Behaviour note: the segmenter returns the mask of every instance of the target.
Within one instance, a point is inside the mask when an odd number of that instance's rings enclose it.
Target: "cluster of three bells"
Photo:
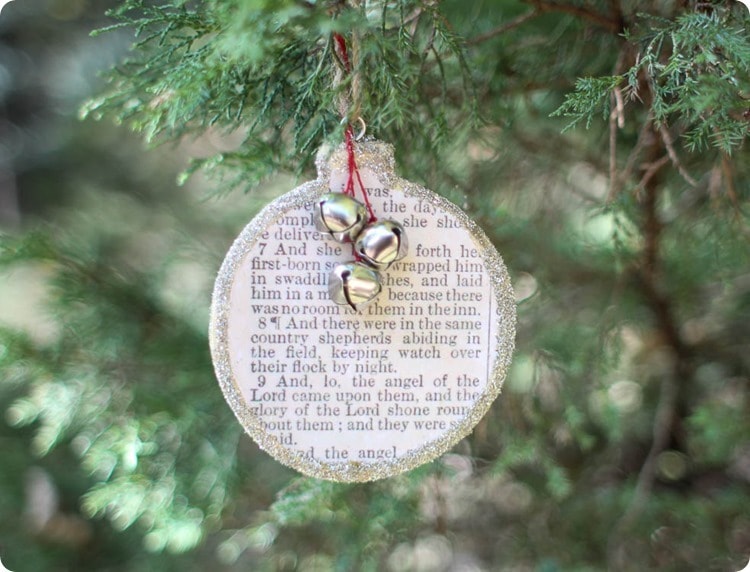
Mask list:
[[[336,241],[344,243],[353,243],[356,260],[336,265],[330,275],[328,285],[330,298],[337,304],[348,305],[355,310],[359,310],[375,300],[382,288],[379,271],[384,270],[406,255],[408,247],[407,239],[403,227],[397,221],[387,220],[369,222],[366,206],[345,193],[328,193],[319,198],[315,205],[315,223],[317,230],[332,237]]]

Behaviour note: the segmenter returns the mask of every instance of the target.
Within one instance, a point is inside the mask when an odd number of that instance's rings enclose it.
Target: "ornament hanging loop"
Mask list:
[[[359,125],[360,129],[358,133],[354,136],[354,140],[358,142],[363,139],[365,135],[367,130],[367,126],[365,122],[361,116],[358,116],[355,122]]]
[[[362,140],[365,136],[367,132],[367,124],[361,116],[357,116],[353,123],[349,121],[348,117],[344,117],[341,122],[341,126],[345,126],[345,130],[351,129],[352,136],[354,141],[358,142]],[[355,135],[353,128],[354,125],[358,126],[359,128],[358,132]]]

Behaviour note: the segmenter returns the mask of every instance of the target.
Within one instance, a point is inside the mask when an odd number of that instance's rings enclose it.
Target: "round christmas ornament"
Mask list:
[[[267,205],[245,228],[230,249],[218,275],[213,295],[210,340],[217,376],[225,396],[241,424],[259,446],[281,462],[311,476],[338,481],[365,481],[391,476],[437,458],[472,430],[498,395],[509,366],[514,342],[516,311],[510,281],[502,259],[480,228],[452,203],[430,191],[395,175],[392,146],[373,140],[355,141],[350,137],[337,149],[320,151],[317,161],[318,176]]]

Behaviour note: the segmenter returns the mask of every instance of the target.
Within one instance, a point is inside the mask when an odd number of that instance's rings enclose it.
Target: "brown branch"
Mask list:
[[[668,448],[678,420],[678,412],[680,400],[680,384],[692,374],[688,365],[689,349],[682,339],[668,298],[658,290],[655,280],[655,273],[644,267],[640,271],[640,284],[645,298],[655,315],[658,327],[672,351],[673,366],[671,372],[662,376],[659,397],[653,422],[651,446],[638,474],[633,495],[629,504],[623,515],[614,527],[608,545],[608,557],[611,569],[622,569],[617,561],[623,535],[640,516],[649,499],[657,474],[659,455]],[[661,225],[649,231],[647,222],[646,246],[644,250],[644,266],[648,264],[656,264],[656,244]],[[649,211],[657,204],[651,199],[655,185],[649,185],[645,207]],[[652,217],[647,211],[647,219]]]
[[[741,210],[740,207],[737,193],[732,172],[731,164],[726,154],[722,153],[722,172],[728,196],[730,201],[737,211]]]
[[[638,158],[646,145],[651,142],[648,140],[653,137],[653,133],[651,129],[653,117],[650,114],[639,133],[638,139],[627,160],[625,167],[622,171],[620,178],[621,182],[626,182],[631,176],[635,167]],[[640,184],[644,184],[643,178]]]
[[[540,11],[536,10],[532,10],[517,17],[502,25],[480,35],[466,41],[466,45],[475,45],[483,42],[505,33],[524,24],[527,21],[539,15]]]
[[[659,399],[655,415],[652,436],[652,444],[639,473],[632,499],[625,512],[614,528],[608,551],[611,569],[620,569],[615,560],[620,539],[622,534],[627,531],[643,510],[651,493],[656,476],[658,457],[668,446],[678,403],[678,394],[676,381],[672,375],[665,375],[662,379],[660,389]]]
[[[558,3],[546,0],[526,0],[532,5],[533,9],[495,28],[466,41],[466,45],[476,45],[503,34],[522,25],[526,22],[544,13],[551,12],[561,12],[575,15],[592,22],[614,33],[621,33],[625,27],[624,18],[618,0],[611,0],[613,16],[611,18],[587,8]]]
[[[609,122],[609,184],[608,201],[611,201],[615,196],[617,192],[617,155],[617,136],[618,122],[616,110],[616,105],[613,105],[613,109],[610,115]],[[611,94],[612,104],[615,104],[615,95]]]
[[[609,120],[609,184],[608,201],[612,201],[617,194],[619,186],[618,182],[617,163],[617,130],[623,128],[625,124],[624,107],[625,106],[621,88],[616,85],[611,94],[611,105],[612,109]],[[618,58],[612,74],[616,76],[621,74],[626,66],[627,50],[625,46],[619,52]]]
[[[651,286],[655,284],[657,273],[657,268],[659,244],[661,235],[662,225],[658,215],[658,184],[653,177],[644,182],[644,187],[645,195],[642,205],[642,210],[644,215],[643,228],[643,232],[645,241],[643,250],[642,273],[645,283]]]
[[[647,187],[653,177],[657,174],[660,169],[666,165],[670,161],[667,154],[660,159],[649,164],[645,165],[645,170],[643,175],[638,185],[639,189]]]
[[[431,32],[426,45],[422,52],[421,56],[422,62],[420,69],[420,76],[423,72],[427,62],[427,58],[431,50],[435,55],[435,57],[439,59],[437,51],[434,47],[435,37],[436,39],[437,30],[434,24],[431,28]]]
[[[696,187],[697,183],[687,171],[679,159],[675,150],[672,138],[668,130],[664,124],[659,124],[659,133],[663,141],[670,158],[675,168],[685,181],[692,186]]]
[[[617,119],[617,124],[618,128],[622,129],[625,125],[624,108],[624,100],[621,88],[618,86],[613,89],[615,101],[615,107],[613,111],[616,115]]]
[[[624,31],[626,27],[625,19],[620,0],[610,0],[610,6],[612,13],[612,18],[616,21],[619,28],[620,32]]]
[[[621,22],[597,12],[584,7],[562,4],[548,0],[526,0],[539,12],[560,12],[574,15],[591,22],[613,33],[618,34],[623,31]]]
[[[641,290],[646,301],[656,319],[657,327],[678,361],[685,358],[689,355],[689,350],[680,333],[669,298],[662,293],[656,283],[654,274],[650,274],[650,269],[647,267],[642,269],[640,274]],[[658,247],[651,244],[652,240],[647,236],[647,243],[644,254],[644,266],[648,264],[658,264]]]
[[[714,165],[711,170],[708,183],[708,194],[711,199],[712,203],[718,202],[718,198],[722,184],[722,171],[718,165]]]
[[[674,162],[663,133],[661,138],[654,137],[650,146],[650,156],[655,157],[659,154],[666,153],[646,166],[639,185],[643,191],[640,205],[643,218],[642,229],[644,239],[640,263],[636,269],[636,273],[643,298],[653,314],[656,322],[656,327],[671,350],[673,363],[672,371],[661,379],[659,399],[654,416],[652,432],[652,441],[647,455],[639,471],[633,496],[623,515],[614,528],[608,544],[608,558],[611,569],[623,568],[618,561],[621,557],[622,537],[642,513],[652,491],[657,472],[659,455],[669,446],[678,418],[681,382],[690,377],[689,361],[690,349],[681,336],[670,298],[660,289],[660,242],[664,225],[659,216],[658,206],[660,185],[656,175],[670,161]]]
[[[610,201],[617,195],[619,186],[618,182],[617,163],[617,130],[624,128],[624,104],[620,88],[616,86],[611,95],[612,109],[609,120],[609,176],[610,186],[607,200]]]

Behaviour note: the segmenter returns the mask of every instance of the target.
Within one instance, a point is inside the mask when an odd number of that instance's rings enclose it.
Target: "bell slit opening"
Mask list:
[[[342,288],[343,294],[348,305],[355,311],[358,310],[350,297],[348,287],[348,280],[352,273],[348,270],[343,271],[341,274],[342,284]]]

